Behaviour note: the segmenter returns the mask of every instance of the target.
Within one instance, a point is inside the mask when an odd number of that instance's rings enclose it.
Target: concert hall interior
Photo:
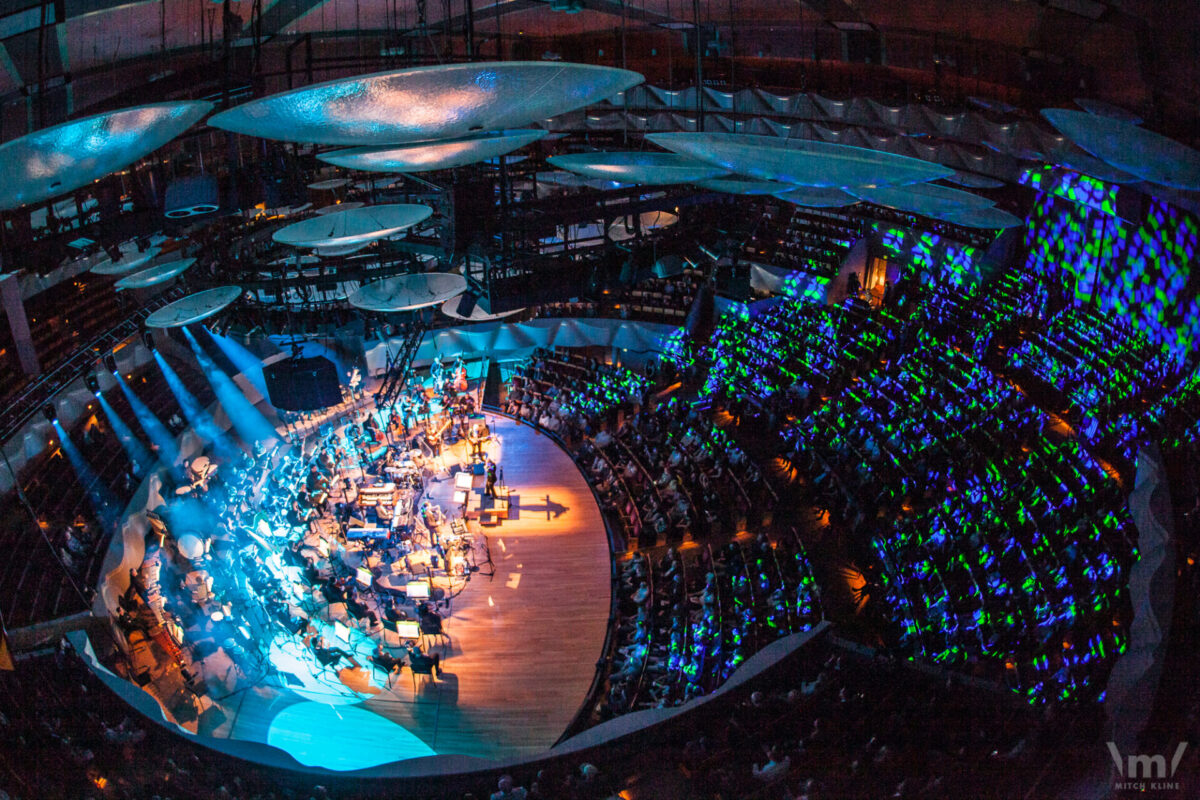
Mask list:
[[[1200,797],[1200,74],[1200,5],[1182,0],[692,0],[154,0],[4,0],[0,19],[0,798],[658,800]]]

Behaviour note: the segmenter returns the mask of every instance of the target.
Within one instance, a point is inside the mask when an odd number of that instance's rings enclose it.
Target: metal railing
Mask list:
[[[0,413],[0,442],[6,442],[14,436],[38,410],[59,392],[86,373],[98,359],[122,342],[138,334],[145,319],[150,313],[183,295],[183,289],[177,286],[157,296],[131,313],[123,320],[95,337],[85,345],[77,349],[50,371],[37,378],[11,399]]]

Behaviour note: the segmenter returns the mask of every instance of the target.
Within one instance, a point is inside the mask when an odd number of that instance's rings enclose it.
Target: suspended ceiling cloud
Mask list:
[[[272,236],[276,242],[292,246],[325,250],[352,245],[362,245],[397,234],[427,219],[433,212],[429,207],[416,204],[387,204],[359,208],[306,219],[279,229]]]
[[[1141,117],[1134,113],[1118,106],[1099,100],[1087,98],[1074,98],[1075,104],[1091,114],[1108,117],[1135,125],[1139,125],[1144,121]]]
[[[104,275],[124,275],[150,262],[160,253],[161,247],[151,247],[139,253],[134,247],[122,247],[123,258],[115,262],[110,258],[106,258],[95,265],[90,271],[95,274]]]
[[[725,133],[663,133],[646,135],[646,139],[666,149],[719,165],[730,171],[757,178],[804,186],[827,187],[901,185],[937,179],[953,174],[953,170],[938,164],[881,151],[820,141]]]
[[[434,305],[440,305],[466,291],[467,287],[466,279],[461,275],[450,273],[421,273],[395,276],[360,287],[349,297],[349,304],[363,310],[382,313],[408,311]]]
[[[186,258],[163,263],[120,279],[115,284],[115,290],[141,289],[164,283],[186,271],[195,263],[196,258]]]
[[[549,157],[548,162],[554,166],[586,177],[611,180],[623,183],[649,185],[664,185],[692,183],[726,174],[727,170],[703,161],[671,153],[632,151],[581,153]]]
[[[87,117],[42,129],[0,145],[0,175],[5,176],[0,186],[0,209],[7,210],[42,201],[77,189],[129,165],[180,135],[211,110],[212,103],[197,101],[150,104]]]
[[[922,184],[894,187],[872,187],[852,188],[847,190],[864,201],[903,211],[929,216],[940,216],[945,214],[962,212],[989,207],[992,201],[969,192],[937,185]]]
[[[953,175],[947,177],[943,180],[970,188],[1000,188],[1005,185],[1002,181],[983,175],[968,171],[960,170],[956,170]]]
[[[458,139],[410,144],[397,147],[369,148],[354,148],[330,152],[317,156],[320,160],[342,167],[361,170],[385,172],[422,172],[447,169],[476,163],[510,153],[544,137],[548,131],[535,129],[525,129],[478,134]]]
[[[441,307],[441,313],[451,318],[473,322],[481,322],[501,319],[518,313],[525,308],[515,309],[495,314],[490,314],[478,303],[473,307],[469,315],[463,315],[458,312],[459,299],[455,297],[444,302]]]
[[[242,290],[236,286],[224,286],[203,291],[186,296],[157,310],[146,318],[145,325],[151,328],[161,328],[180,327],[204,320],[218,313],[237,300]]]
[[[636,226],[633,217],[629,216],[617,219],[610,224],[607,230],[609,238],[614,241],[624,241],[634,238],[638,224],[643,232],[647,232],[672,226],[678,222],[678,216],[667,211],[648,211],[640,214]]]
[[[856,197],[839,188],[827,187],[799,187],[775,195],[780,199],[796,205],[811,207],[818,207],[831,208],[855,205],[859,202]]]
[[[1178,189],[1200,190],[1200,153],[1174,140],[1124,121],[1094,114],[1063,109],[1043,109],[1041,114],[1065,135],[1085,150],[1108,164],[1144,180]]]
[[[775,194],[787,190],[790,186],[773,181],[767,181],[735,176],[726,178],[717,178],[701,181],[697,185],[702,188],[727,194],[744,195],[762,195]]]
[[[1021,218],[1003,210],[993,207],[989,207],[943,215],[941,218],[954,224],[966,227],[985,229],[997,229],[1019,227],[1025,224]]]
[[[254,100],[213,116],[210,125],[243,134],[278,140],[353,146],[375,146],[461,137],[480,131],[517,128],[606,99],[644,81],[640,74],[625,70],[583,64],[520,61],[496,63],[470,63],[406,69],[327,82]]]

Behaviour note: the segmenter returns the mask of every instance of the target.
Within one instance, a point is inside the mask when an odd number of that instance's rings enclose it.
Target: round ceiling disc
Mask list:
[[[439,305],[467,291],[467,280],[461,275],[450,273],[417,273],[393,276],[361,287],[350,296],[348,303],[363,310],[383,313],[407,311],[434,305]]]
[[[147,264],[160,254],[162,248],[156,247],[151,247],[139,253],[134,246],[130,246],[128,250],[122,246],[123,259],[114,263],[110,258],[106,258],[90,269],[92,273],[102,275],[124,275]]]
[[[364,245],[376,240],[392,236],[422,222],[432,214],[432,209],[424,205],[412,204],[388,204],[371,206],[318,216],[297,222],[275,231],[272,238],[279,243],[297,247],[323,249],[359,244]]]
[[[547,161],[554,166],[590,178],[603,179],[632,184],[661,185],[692,183],[724,175],[727,170],[696,159],[671,153],[632,151],[580,153],[550,157]]]
[[[614,68],[570,63],[512,61],[453,64],[403,69],[325,82],[254,100],[217,114],[208,121],[211,126],[243,134],[277,140],[348,146],[375,146],[463,137],[482,131],[517,128],[605,100],[644,81],[639,73]]]
[[[858,198],[839,188],[827,187],[797,187],[787,191],[776,194],[777,198],[796,205],[811,207],[834,208],[854,205],[859,202]]]
[[[799,186],[832,187],[901,185],[933,180],[951,175],[953,170],[939,164],[880,151],[807,139],[787,139],[773,136],[717,133],[662,133],[646,135],[646,139],[666,149],[718,165],[731,172],[764,180],[772,180]]]
[[[195,262],[196,258],[186,258],[162,263],[120,279],[114,285],[116,290],[141,289],[164,283],[181,274],[191,267]]]
[[[365,203],[357,201],[351,201],[322,207],[315,210],[314,213],[318,215],[326,215],[348,211],[364,207]]]
[[[238,299],[242,293],[239,286],[223,286],[188,295],[155,311],[146,318],[145,325],[151,328],[163,328],[180,327],[204,320],[218,313]]]
[[[940,219],[965,227],[985,229],[999,229],[1019,227],[1025,225],[1024,220],[999,208],[991,207],[943,215]]]
[[[6,178],[0,185],[0,210],[13,209],[71,192],[96,180],[124,168],[174,139],[193,125],[212,109],[212,104],[204,101],[149,104],[73,120],[30,133],[0,145],[0,173]]]
[[[478,134],[458,139],[418,143],[394,147],[366,147],[332,151],[318,156],[320,160],[342,167],[367,171],[415,173],[446,169],[477,163],[510,153],[544,137],[548,131],[532,129]]]
[[[697,183],[698,187],[727,194],[742,195],[764,195],[777,194],[791,188],[791,186],[774,181],[767,181],[737,176],[731,176],[704,180]]]
[[[1140,125],[1144,121],[1142,117],[1124,108],[1100,100],[1088,98],[1074,98],[1075,104],[1089,113],[1094,115],[1103,116],[1122,121],[1135,125]]]
[[[496,314],[488,314],[478,302],[467,316],[458,313],[459,299],[455,297],[445,301],[441,307],[441,313],[451,318],[471,322],[485,322],[505,318],[521,312],[525,308],[520,308]]]
[[[1042,115],[1067,137],[1095,157],[1120,170],[1147,181],[1174,188],[1188,190],[1200,190],[1200,152],[1162,135],[1124,121],[1085,112],[1066,109],[1042,109]]]
[[[932,184],[916,184],[892,187],[854,188],[847,190],[861,199],[874,204],[912,213],[932,216],[993,206],[992,200],[965,191]]]
[[[678,222],[679,217],[672,213],[664,211],[649,211],[639,214],[639,223],[642,231],[647,232],[672,226]],[[628,217],[619,218],[610,224],[607,231],[610,239],[617,242],[632,239],[635,235],[633,219]]]
[[[349,184],[349,179],[343,178],[333,178],[312,183],[307,185],[307,189],[318,191],[331,191],[345,186]]]

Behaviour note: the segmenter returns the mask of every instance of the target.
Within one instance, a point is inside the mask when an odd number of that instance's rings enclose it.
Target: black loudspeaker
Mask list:
[[[342,399],[337,367],[329,359],[322,357],[281,360],[263,368],[263,372],[270,402],[277,409],[296,411],[318,410],[339,404]]]
[[[494,407],[500,407],[502,402],[501,394],[502,386],[501,372],[499,365],[496,361],[490,361],[484,385],[483,396],[483,404]]]
[[[696,342],[707,341],[711,334],[715,323],[715,302],[713,293],[708,284],[702,284],[687,315],[684,326],[689,337]]]
[[[461,295],[455,312],[462,317],[469,318],[477,305],[480,296],[469,290]]]

